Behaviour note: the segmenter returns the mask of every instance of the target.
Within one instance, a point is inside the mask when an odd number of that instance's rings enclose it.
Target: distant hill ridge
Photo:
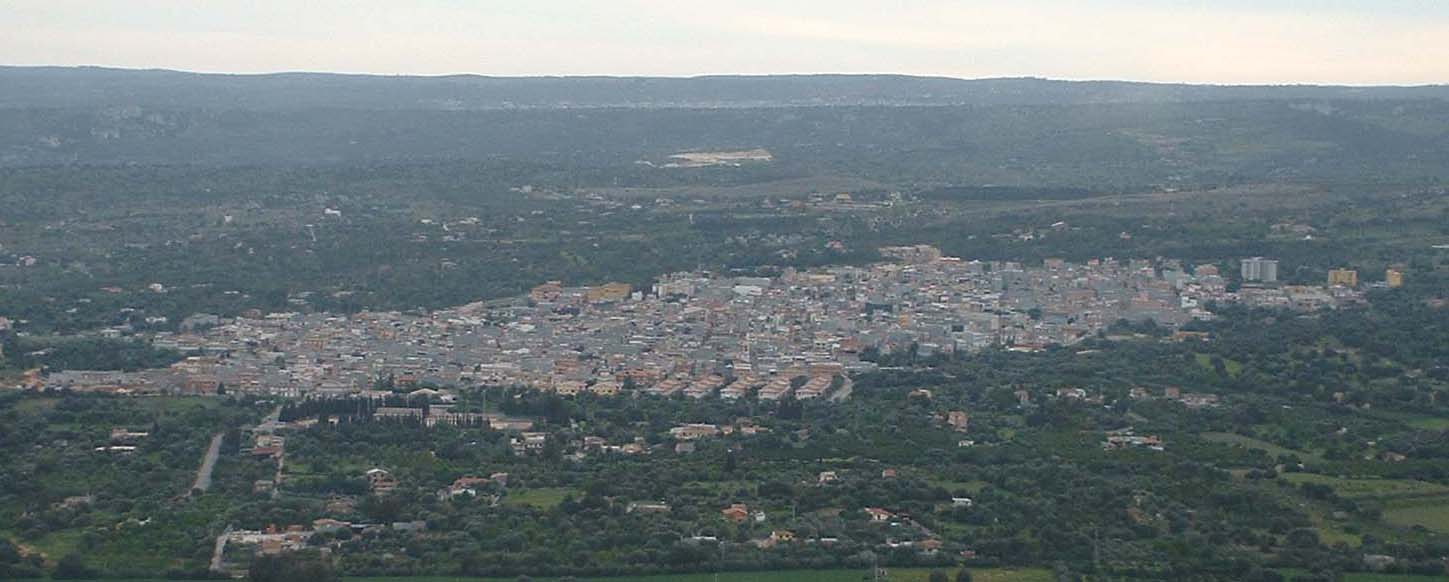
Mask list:
[[[396,76],[317,73],[211,74],[164,70],[140,70],[88,67],[0,67],[0,108],[85,108],[131,106],[176,109],[282,111],[327,108],[370,110],[467,110],[626,107],[634,108],[711,107],[728,108],[810,106],[1034,105],[1112,103],[1167,103],[1244,100],[1390,100],[1449,99],[1449,85],[1365,87],[1300,85],[1250,86],[1167,84],[1122,81],[1068,81],[1033,78],[965,79],[900,75],[803,75],[663,77],[497,77],[476,75]]]

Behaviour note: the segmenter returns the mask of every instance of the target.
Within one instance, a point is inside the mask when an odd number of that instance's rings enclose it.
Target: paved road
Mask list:
[[[198,471],[196,479],[192,487],[192,491],[199,490],[203,492],[207,491],[211,484],[213,471],[219,455],[224,433],[218,432],[212,438],[209,446]]]
[[[273,481],[273,487],[271,491],[271,498],[276,499],[280,497],[280,488],[283,478],[285,462],[285,445],[277,456],[277,465]],[[282,408],[279,404],[267,417],[262,424],[260,429],[269,434],[273,434],[280,423],[279,419]]]
[[[226,543],[233,528],[229,524],[224,532],[216,538],[213,554],[210,563],[210,570],[214,572],[222,572],[224,568],[224,556]]]
[[[277,458],[277,466],[273,482],[273,486],[271,492],[271,498],[275,499],[279,498],[283,477],[285,457],[285,451],[283,450]]]

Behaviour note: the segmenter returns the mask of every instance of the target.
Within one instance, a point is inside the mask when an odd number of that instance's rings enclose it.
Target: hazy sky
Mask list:
[[[218,72],[325,71],[400,74],[478,73],[496,75],[688,75],[722,73],[884,72],[965,77],[1016,76],[1233,83],[1293,83],[1398,84],[1449,83],[1449,0],[1012,0],[1008,1],[724,0],[352,0],[0,0],[0,63],[153,67]]]

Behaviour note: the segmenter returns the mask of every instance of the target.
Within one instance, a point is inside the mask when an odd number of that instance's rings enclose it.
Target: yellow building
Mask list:
[[[1385,281],[1388,287],[1393,288],[1397,288],[1403,285],[1404,276],[1402,272],[1396,269],[1390,268],[1385,271]]]
[[[1331,269],[1328,273],[1328,285],[1333,286],[1339,286],[1356,287],[1358,284],[1358,274],[1356,270],[1348,269]]]
[[[562,293],[562,281],[549,281],[533,288],[530,292],[530,299],[537,303],[557,301]]]
[[[624,283],[616,282],[612,282],[599,286],[590,288],[585,295],[588,302],[593,303],[618,302],[627,299],[632,291],[631,285]]]

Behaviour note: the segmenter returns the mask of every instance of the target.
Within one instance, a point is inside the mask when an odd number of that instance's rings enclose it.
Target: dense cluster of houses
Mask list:
[[[1211,316],[1202,306],[1205,302],[1237,300],[1213,266],[1199,266],[1190,273],[1175,261],[1101,259],[1078,264],[1050,258],[1037,268],[1013,262],[966,261],[943,255],[932,246],[882,248],[895,262],[784,272],[780,277],[726,277],[698,271],[665,275],[646,291],[619,282],[583,288],[545,282],[524,296],[420,314],[365,312],[353,315],[249,312],[230,319],[201,314],[187,319],[182,331],[154,334],[153,344],[193,355],[165,369],[124,372],[58,371],[41,380],[46,387],[121,392],[217,393],[228,392],[297,397],[354,395],[383,385],[396,386],[521,385],[571,396],[585,392],[607,396],[629,389],[665,396],[681,394],[696,398],[826,398],[836,393],[850,373],[874,368],[867,352],[933,354],[1005,346],[1026,349],[1078,342],[1118,320],[1152,320],[1168,327]]]

